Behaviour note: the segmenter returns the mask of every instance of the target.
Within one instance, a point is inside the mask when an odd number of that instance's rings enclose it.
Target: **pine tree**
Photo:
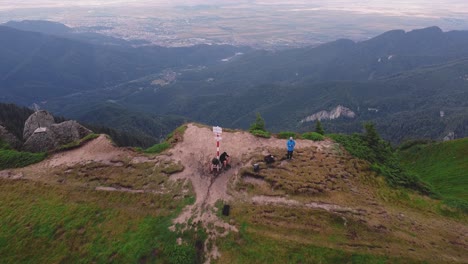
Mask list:
[[[370,147],[374,149],[378,149],[377,148],[381,139],[377,132],[373,123],[369,122],[364,124],[365,132],[365,138],[369,146]]]
[[[260,113],[257,113],[256,116],[256,120],[250,127],[250,131],[258,130],[262,131],[266,131],[265,128],[265,122],[263,118],[261,117]]]
[[[325,133],[325,132],[321,123],[319,119],[317,119],[315,128],[315,132],[319,134],[324,135]]]

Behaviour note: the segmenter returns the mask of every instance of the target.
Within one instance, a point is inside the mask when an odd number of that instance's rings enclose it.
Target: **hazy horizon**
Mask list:
[[[157,0],[153,1],[149,0],[85,0],[81,1],[65,0],[26,0],[22,1],[0,0],[0,9],[6,9],[10,10],[26,8],[46,8],[77,7],[104,7],[127,6],[186,6],[209,5],[213,6],[234,5],[259,5],[270,6],[274,5],[291,6],[301,6],[303,10],[337,10],[367,13],[392,14],[410,14],[431,15],[449,12],[452,12],[457,14],[468,13],[468,6],[464,0],[455,0],[433,1],[429,2],[424,0],[398,0],[390,2],[381,0],[362,1],[344,0],[333,0],[325,2],[321,1],[300,1],[302,0],[288,1],[279,0],[267,1],[248,0],[240,1],[226,0],[220,1],[198,0],[182,1],[184,0]],[[301,11],[300,7],[299,9],[292,9],[292,11]]]
[[[409,30],[433,26],[438,26],[445,31],[456,30],[468,30],[468,5],[462,0],[433,1],[429,3],[424,0],[407,1],[403,0],[391,1],[375,0],[371,1],[361,0],[306,1],[302,0],[286,1],[244,0],[239,1],[227,0],[219,1],[197,0],[188,1],[176,0],[127,0],[97,0],[74,1],[40,0],[10,1],[0,0],[0,24],[13,20],[47,20],[59,22],[77,28],[106,27],[98,33],[126,39],[145,39],[154,44],[166,46],[184,46],[198,44],[225,44],[257,46],[263,48],[288,47],[320,44],[341,38],[346,38],[358,41],[370,38],[389,30],[398,29]]]

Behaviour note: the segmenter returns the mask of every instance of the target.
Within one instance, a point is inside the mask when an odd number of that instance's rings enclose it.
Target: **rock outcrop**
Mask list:
[[[54,118],[51,114],[46,111],[42,110],[41,110],[34,113],[26,120],[23,132],[23,141],[27,141],[31,135],[33,135],[36,130],[37,129],[41,127],[49,127],[53,124],[55,124],[55,122]]]
[[[6,144],[7,142],[10,147],[17,149],[21,147],[21,142],[12,134],[4,127],[1,124],[0,126],[0,140],[4,141]]]
[[[60,146],[61,146],[78,140],[93,132],[74,121],[67,121],[57,124],[56,125],[52,115],[45,111],[38,111],[29,117],[25,124],[24,133],[23,132],[25,143],[22,149],[32,152],[41,152],[53,150]]]
[[[450,141],[455,139],[455,133],[453,132],[449,132],[443,139],[443,141]]]
[[[55,133],[51,130],[47,128],[45,128],[39,132],[34,133],[28,138],[23,147],[24,150],[31,152],[42,152],[51,150],[56,149],[59,145],[56,138]]]
[[[308,122],[310,122],[318,120],[331,120],[336,119],[340,117],[355,118],[356,114],[351,110],[350,109],[340,105],[339,105],[330,111],[321,111],[305,118],[301,121],[301,123]]]
[[[55,134],[58,144],[61,145],[69,143],[80,139],[86,136],[92,132],[75,121],[66,121],[59,124],[54,124],[50,126],[50,130]]]

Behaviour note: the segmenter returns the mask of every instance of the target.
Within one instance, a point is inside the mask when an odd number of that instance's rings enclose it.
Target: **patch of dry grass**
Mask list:
[[[450,258],[460,262],[468,260],[468,254],[462,253],[466,243],[459,229],[466,230],[466,218],[458,216],[456,220],[445,218],[441,208],[441,202],[405,189],[390,188],[384,178],[371,171],[369,163],[351,156],[343,149],[339,147],[319,151],[315,148],[302,149],[295,152],[292,161],[282,159],[283,150],[272,150],[272,154],[277,157],[276,163],[270,165],[264,164],[262,155],[255,155],[245,159],[260,164],[261,170],[255,173],[249,164],[238,172],[240,178],[232,188],[243,195],[238,196],[243,202],[232,203],[230,221],[237,223],[240,234],[232,234],[221,242],[222,257],[217,263],[241,263],[245,262],[266,263],[271,261],[287,263],[448,263]],[[269,204],[248,202],[244,197],[251,197],[260,195],[271,200]],[[306,205],[312,203],[335,205],[340,206],[335,210],[327,210]],[[288,204],[273,202],[279,197],[295,203]]]

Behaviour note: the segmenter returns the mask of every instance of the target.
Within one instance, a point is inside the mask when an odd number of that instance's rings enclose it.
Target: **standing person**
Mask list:
[[[293,155],[294,148],[296,143],[295,142],[292,137],[291,136],[287,142],[287,159],[291,160]]]

